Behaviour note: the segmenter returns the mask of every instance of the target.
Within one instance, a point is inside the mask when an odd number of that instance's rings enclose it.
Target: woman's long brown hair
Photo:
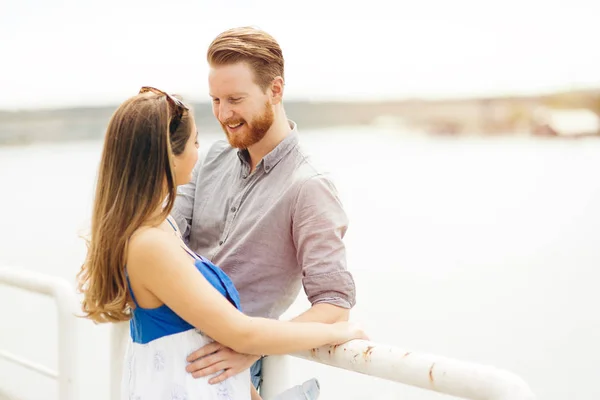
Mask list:
[[[114,113],[107,128],[100,164],[93,208],[87,257],[77,276],[79,291],[84,294],[82,306],[85,316],[96,322],[116,322],[130,319],[129,294],[125,271],[127,247],[131,235],[143,225],[159,223],[166,218],[172,209],[176,195],[176,186],[172,156],[182,154],[191,133],[190,113],[186,110],[176,131],[170,134],[169,129],[172,112],[171,105],[164,96],[146,92],[126,100]]]

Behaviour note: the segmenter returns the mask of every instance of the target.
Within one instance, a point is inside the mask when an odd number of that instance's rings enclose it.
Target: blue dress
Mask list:
[[[149,309],[140,307],[136,300],[127,277],[130,292],[136,307],[132,312],[130,323],[130,340],[128,344],[123,371],[121,400],[243,400],[250,399],[250,369],[246,370],[217,384],[211,385],[207,382],[213,375],[201,378],[194,378],[185,369],[187,365],[186,358],[189,354],[214,341],[175,314],[167,305]],[[212,285],[236,307],[240,309],[239,294],[229,277],[219,268],[207,259],[184,248],[194,259],[194,265]]]

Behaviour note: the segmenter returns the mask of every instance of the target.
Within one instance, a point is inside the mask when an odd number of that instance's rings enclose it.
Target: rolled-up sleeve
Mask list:
[[[312,305],[319,303],[327,303],[349,309],[355,305],[356,295],[355,283],[351,273],[347,270],[346,251],[343,239],[348,227],[348,219],[338,195],[336,188],[328,178],[322,175],[317,175],[305,181],[300,188],[293,212],[292,230],[293,238],[297,251],[297,259],[302,268],[302,281],[304,289]]]

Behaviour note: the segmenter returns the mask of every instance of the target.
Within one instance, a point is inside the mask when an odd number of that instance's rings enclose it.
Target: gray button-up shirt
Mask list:
[[[198,162],[190,183],[180,187],[172,214],[189,246],[222,268],[231,278],[240,293],[242,311],[249,315],[278,319],[294,301],[302,284],[311,304],[328,303],[347,308],[355,305],[355,283],[346,266],[346,254],[343,238],[347,229],[348,221],[333,183],[310,163],[300,147],[295,123],[290,121],[292,132],[273,150],[258,163],[251,174],[248,151],[234,149],[225,141],[217,141]]]

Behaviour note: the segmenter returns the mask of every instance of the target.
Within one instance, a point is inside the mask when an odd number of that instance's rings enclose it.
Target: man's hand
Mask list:
[[[261,357],[257,356],[237,353],[237,352],[216,342],[212,342],[191,354],[186,358],[189,363],[186,368],[187,372],[191,373],[194,378],[204,377],[220,371],[224,372],[210,379],[208,384],[216,384],[249,368]]]

